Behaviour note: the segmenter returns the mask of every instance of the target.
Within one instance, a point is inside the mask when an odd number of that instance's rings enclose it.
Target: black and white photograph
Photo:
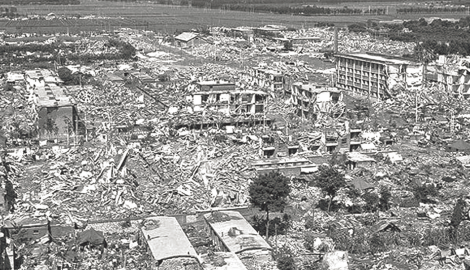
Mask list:
[[[470,0],[425,1],[421,0],[147,0],[0,0],[0,270],[470,270]]]

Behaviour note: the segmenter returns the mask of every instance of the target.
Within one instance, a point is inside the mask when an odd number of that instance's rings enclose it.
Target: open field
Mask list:
[[[44,15],[52,12],[58,15],[69,15],[78,14],[82,16],[96,16],[121,17],[132,20],[148,22],[141,24],[135,24],[134,27],[162,32],[172,33],[176,30],[183,30],[211,26],[224,26],[228,27],[243,26],[258,26],[270,24],[278,24],[297,28],[313,26],[316,22],[323,22],[334,23],[339,26],[345,26],[352,23],[364,22],[370,19],[378,20],[411,19],[422,17],[435,17],[440,16],[446,18],[460,18],[468,16],[465,12],[461,14],[452,13],[434,14],[375,15],[367,16],[358,15],[354,16],[297,16],[261,13],[251,13],[235,11],[200,9],[185,7],[170,6],[146,3],[105,2],[91,1],[83,1],[80,6],[64,6],[44,5],[18,6],[19,14],[35,14]],[[122,21],[114,19],[99,23],[93,22],[95,25],[85,27],[86,23],[83,23],[84,30],[90,30],[94,27],[100,29],[113,29],[123,26]],[[77,26],[73,23],[68,23],[64,26],[57,22],[56,28],[48,28],[63,32],[72,27]],[[343,3],[350,7],[355,3]],[[398,4],[395,2],[390,2],[390,6]],[[384,2],[379,2],[382,6],[388,4]],[[367,5],[372,3],[363,3]]]

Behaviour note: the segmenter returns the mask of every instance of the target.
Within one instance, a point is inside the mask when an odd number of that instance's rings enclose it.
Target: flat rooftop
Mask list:
[[[162,260],[180,257],[187,257],[198,258],[198,255],[181,227],[175,217],[165,217],[153,217],[145,219],[146,222],[152,219],[154,226],[143,226],[141,230],[146,240],[155,260]]]
[[[406,59],[390,55],[391,56],[384,55],[380,55],[364,53],[355,53],[351,54],[336,54],[335,56],[337,57],[353,59],[357,60],[373,62],[383,64],[417,64],[417,63],[410,60],[406,60]]]
[[[228,94],[226,93],[235,94],[252,94],[263,95],[267,95],[267,93],[263,91],[257,90],[211,90],[209,91],[201,91],[192,93],[192,95],[198,95],[217,94]]]
[[[305,84],[298,84],[296,85],[300,86],[300,89],[308,91],[314,93],[329,92],[336,93],[340,93],[341,91],[335,87],[333,87],[326,85]]]
[[[73,103],[70,96],[66,95],[63,88],[58,86],[54,84],[48,84],[43,87],[37,87],[34,91],[38,98],[38,105],[45,107],[56,107],[69,106],[73,105]]]
[[[204,81],[202,82],[197,82],[196,84],[203,86],[208,86],[225,85],[235,85],[235,83],[224,81]]]
[[[219,238],[227,248],[229,252],[238,253],[247,250],[257,249],[266,250],[271,250],[270,246],[256,231],[239,212],[233,211],[223,211],[214,213],[220,213],[223,217],[222,221],[217,220],[212,213],[205,214],[204,217],[206,221]]]

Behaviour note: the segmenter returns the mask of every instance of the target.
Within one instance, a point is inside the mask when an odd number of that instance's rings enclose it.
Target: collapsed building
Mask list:
[[[403,91],[417,91],[421,86],[424,80],[423,65],[404,58],[380,54],[364,53],[356,53],[354,54],[336,54],[336,87],[350,93],[377,99],[391,98]]]
[[[270,261],[272,254],[272,248],[258,233],[238,211],[221,211],[204,214],[205,227],[211,240],[220,251],[226,253],[241,256],[249,256],[255,258],[256,261]],[[227,269],[244,269],[242,268],[234,268],[233,266]],[[239,261],[238,263],[233,265],[240,265]]]
[[[262,67],[256,67],[249,70],[248,75],[250,81],[251,81],[252,85],[257,86],[264,89],[272,91],[278,91],[284,89],[284,77],[282,73],[278,71]]]
[[[189,32],[185,32],[174,37],[175,45],[175,46],[183,48],[187,48],[194,47],[194,45],[200,44],[202,40],[200,39],[198,34],[196,33]]]
[[[468,98],[470,95],[470,58],[463,58],[456,56],[450,56],[452,57],[441,55],[434,65],[427,67],[426,79],[432,83],[436,83],[438,87],[439,87],[448,93],[460,97]]]
[[[318,114],[325,113],[330,113],[335,105],[342,100],[342,92],[335,87],[330,87],[326,85],[303,84],[299,82],[292,85],[291,97],[290,98],[291,103],[295,106],[296,110],[296,114],[300,117],[305,118],[310,118],[317,119]]]
[[[197,112],[208,110],[221,112],[227,115],[233,114],[244,115],[248,115],[261,114],[265,112],[267,94],[263,91],[247,90],[237,90],[234,84],[230,83],[204,82],[199,82],[196,89],[199,90],[186,97],[187,101],[191,102],[191,107],[192,111]]]
[[[75,103],[71,97],[67,94],[62,86],[62,81],[49,70],[34,70],[25,72],[26,87],[30,94],[30,98],[33,102],[34,109],[37,113],[37,125],[38,133],[40,138],[63,138],[77,131],[78,115],[76,110]]]

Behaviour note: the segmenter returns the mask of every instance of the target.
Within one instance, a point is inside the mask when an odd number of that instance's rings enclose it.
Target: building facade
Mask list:
[[[424,74],[422,65],[406,59],[393,56],[365,53],[358,53],[354,54],[336,54],[336,87],[351,93],[377,99],[391,98],[403,91],[414,91],[420,88],[424,79]]]
[[[292,84],[290,101],[296,108],[296,114],[301,117],[306,118],[311,118],[316,119],[319,113],[330,113],[335,105],[342,101],[342,92],[335,87],[331,87],[324,85],[304,84],[299,82]]]
[[[187,100],[190,104],[191,109],[195,112],[199,112],[207,110],[220,112],[229,115],[249,115],[264,114],[266,105],[267,93],[262,91],[248,90],[237,90],[235,84],[229,83],[200,82],[196,84],[196,91],[190,95],[187,96]]]
[[[464,58],[457,56],[445,56],[441,55],[438,60],[434,66],[428,66],[426,75],[428,80],[432,83],[435,83],[440,88],[446,91],[447,93],[467,99],[470,95],[470,58]]]

